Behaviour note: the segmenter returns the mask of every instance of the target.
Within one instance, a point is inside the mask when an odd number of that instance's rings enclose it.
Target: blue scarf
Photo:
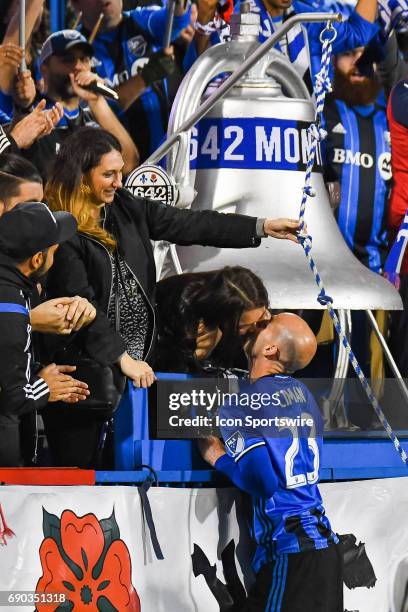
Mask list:
[[[287,56],[298,73],[305,82],[308,88],[310,93],[312,93],[312,83],[310,67],[310,57],[307,38],[307,31],[302,25],[298,24],[291,29],[274,47]],[[250,11],[260,15],[260,29],[259,38],[260,42],[264,42],[279,28],[282,23],[295,14],[293,6],[286,10],[282,18],[272,18],[268,13],[262,1],[263,0],[250,0]]]

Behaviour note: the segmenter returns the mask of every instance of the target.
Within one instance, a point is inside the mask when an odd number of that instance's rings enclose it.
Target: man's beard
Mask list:
[[[346,74],[340,71],[335,66],[334,75],[334,81],[333,94],[335,98],[342,100],[351,106],[360,105],[367,105],[372,103],[376,100],[381,89],[381,85],[375,73],[372,78],[364,77],[360,82],[352,82],[351,80],[354,70],[350,71]]]
[[[68,100],[76,96],[73,90],[70,78],[68,75],[63,75],[53,74],[49,76],[48,83],[48,94],[53,98],[57,98],[63,100]]]
[[[36,271],[32,273],[30,278],[36,283],[41,283],[48,271],[46,267],[47,266],[46,257],[40,267]]]

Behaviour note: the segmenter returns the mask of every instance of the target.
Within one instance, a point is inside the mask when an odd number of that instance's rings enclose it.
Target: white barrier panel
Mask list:
[[[365,550],[376,579],[375,587],[359,586],[350,589],[345,586],[344,597],[345,609],[351,612],[408,612],[408,477],[404,478],[386,479],[327,484],[320,485],[324,506],[333,528],[339,534],[354,534],[357,545],[360,541],[365,544]],[[371,579],[370,570],[365,560],[361,546],[359,550],[351,551],[351,555],[356,557],[349,567],[349,582],[368,583]]]
[[[142,515],[141,501],[137,488],[117,486],[103,487],[40,487],[7,486],[0,488],[0,502],[7,527],[15,533],[15,537],[5,537],[6,545],[0,548],[0,591],[47,591],[65,592],[74,605],[73,612],[93,611],[146,612],[218,612],[220,607],[202,575],[194,576],[192,555],[195,551],[195,565],[206,571],[206,558],[212,566],[217,562],[217,575],[224,581],[220,556],[232,539],[236,544],[238,578],[243,581],[241,566],[248,567],[252,553],[248,548],[247,532],[242,519],[237,520],[236,506],[243,503],[235,490],[151,488],[148,493],[157,536],[165,559],[159,561],[155,556],[148,526]],[[51,612],[59,606],[37,605],[39,612]],[[31,606],[5,608],[23,612],[35,609]],[[105,598],[115,607],[110,607],[101,598]]]
[[[252,554],[245,521],[244,505],[239,493],[231,489],[194,489],[150,488],[148,494],[157,537],[165,559],[158,560],[153,549],[151,532],[145,519],[138,490],[132,487],[30,487],[9,486],[0,488],[0,544],[0,591],[51,591],[64,594],[75,606],[65,604],[60,610],[112,612],[116,609],[122,612],[218,612],[228,600],[223,564],[229,567],[228,584],[238,592],[250,584],[249,560]],[[345,554],[345,610],[362,612],[405,612],[404,600],[408,579],[408,478],[320,485],[324,502],[334,530],[343,535]],[[25,611],[34,609],[33,594],[25,593],[13,596],[27,605],[6,604],[1,592],[1,602],[7,610]],[[57,610],[60,604],[46,605],[40,603],[36,605],[39,612]]]

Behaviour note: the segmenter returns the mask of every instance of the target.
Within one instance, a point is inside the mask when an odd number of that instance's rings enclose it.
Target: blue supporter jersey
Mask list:
[[[254,535],[258,545],[254,561],[254,569],[257,573],[262,565],[271,561],[276,553],[297,553],[308,550],[325,548],[338,541],[326,517],[318,487],[319,469],[322,447],[322,420],[317,404],[306,386],[299,381],[288,376],[261,377],[255,384],[242,383],[238,402],[232,400],[220,409],[220,419],[231,419],[219,422],[227,453],[237,464],[244,459],[248,462],[256,449],[266,448],[270,470],[277,483],[273,495],[269,497],[253,495],[254,513]],[[264,461],[262,465],[252,466],[260,472],[265,469]],[[261,397],[266,398],[263,406]]]
[[[295,26],[277,46],[279,50],[282,50],[288,55],[295,67],[303,76],[304,72],[302,54],[306,55],[308,46],[309,50],[308,63],[311,69],[312,82],[320,68],[322,46],[320,40],[320,33],[325,26],[324,23],[304,23],[303,27],[307,33],[307,42],[303,34],[302,28]],[[377,25],[369,22],[360,16],[357,12],[352,11],[348,20],[341,23],[333,23],[338,35],[333,43],[333,54],[357,47],[366,45],[379,29]],[[254,6],[258,9],[261,20],[259,41],[262,42],[271,36],[280,24],[271,18],[266,10],[262,0],[252,0]],[[291,15],[317,11],[311,3],[294,0],[291,8],[283,18],[283,21]],[[282,41],[284,46],[283,50]]]
[[[320,39],[321,30],[325,27],[325,23],[306,23],[293,27],[281,41],[275,47],[288,56],[293,65],[305,82],[310,92],[316,75],[320,69],[322,46]],[[360,46],[364,46],[375,36],[379,29],[377,23],[372,23],[363,18],[355,11],[351,11],[350,18],[341,23],[334,23],[337,35],[333,43],[333,54]],[[250,0],[251,12],[260,14],[260,22],[259,41],[264,43],[283,22],[295,14],[319,11],[319,0],[313,2],[294,0],[291,7],[285,12],[282,18],[273,18],[267,13],[263,0]],[[197,56],[194,44],[189,47],[187,64],[191,65]],[[239,12],[240,2],[236,1],[234,11]],[[212,45],[219,41],[213,36],[211,40]]]
[[[328,134],[325,144],[326,180],[337,180],[340,184],[340,204],[336,212],[339,227],[349,247],[360,261],[375,272],[381,272],[387,253],[386,211],[391,177],[391,162],[390,141],[385,106],[380,99],[376,104],[361,106],[351,106],[330,96],[327,100],[324,113],[325,127]]]
[[[162,47],[166,24],[167,10],[155,6],[141,7],[123,13],[123,18],[119,26],[112,30],[98,34],[93,43],[95,68],[98,75],[105,79],[108,84],[115,87],[137,74],[138,70],[147,62],[150,55]],[[138,147],[142,161],[159,146],[165,134],[169,112],[166,83],[161,81],[145,91],[139,99],[126,111],[122,112],[117,104],[112,104],[113,109],[120,117]],[[183,15],[174,17],[172,39],[177,38],[183,28],[190,24],[190,11]],[[82,32],[86,37],[90,33],[82,28]]]
[[[11,96],[4,93],[0,91],[0,126],[11,122],[13,111],[13,100]]]

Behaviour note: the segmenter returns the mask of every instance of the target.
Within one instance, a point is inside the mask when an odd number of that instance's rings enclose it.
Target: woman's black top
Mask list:
[[[121,256],[110,253],[113,278],[113,288],[108,307],[108,317],[112,325],[117,328],[115,320],[119,319],[119,332],[125,343],[127,352],[134,360],[143,360],[148,350],[148,338],[151,337],[153,323],[147,300],[140,289],[136,279]],[[118,309],[117,304],[116,294],[118,294]]]
[[[233,214],[224,214],[213,211],[194,211],[170,207],[164,204],[136,198],[125,189],[119,189],[112,204],[106,206],[106,218],[103,226],[117,239],[117,251],[136,280],[152,321],[152,326],[145,351],[145,360],[152,356],[156,323],[154,304],[156,272],[151,240],[164,240],[180,245],[197,244],[222,248],[245,248],[258,246],[261,240],[257,235],[255,217]],[[113,287],[113,277],[110,253],[104,245],[86,234],[79,233],[74,237],[61,245],[55,255],[54,264],[49,273],[47,281],[47,298],[79,295],[91,301],[97,307],[97,315],[92,324],[77,333],[75,340],[90,356],[103,365],[115,363],[126,350],[126,342],[120,333],[116,332],[108,313]],[[60,346],[68,341],[66,337],[56,339]],[[46,356],[52,359],[52,353]]]

